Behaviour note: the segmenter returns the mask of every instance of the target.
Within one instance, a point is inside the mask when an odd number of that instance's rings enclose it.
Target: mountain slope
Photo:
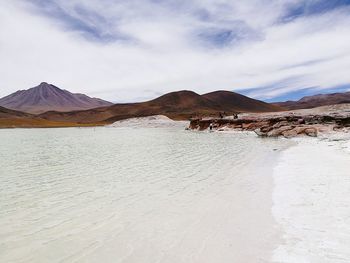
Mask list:
[[[218,116],[218,112],[222,111],[226,111],[227,115],[236,112],[259,112],[276,111],[283,110],[279,107],[259,101],[231,92],[222,92],[206,94],[202,96],[192,91],[179,91],[169,93],[150,101],[140,103],[116,104],[109,107],[97,108],[92,110],[68,112],[64,113],[60,112],[47,112],[40,115],[43,118],[56,121],[68,121],[82,123],[97,122],[101,121],[110,123],[115,121],[133,117],[141,117],[153,115],[165,115],[170,118],[175,119],[187,119],[194,116]]]
[[[15,110],[36,114],[51,110],[58,111],[68,111],[89,109],[112,105],[112,103],[95,98],[91,98],[83,94],[74,94],[68,91],[60,89],[53,85],[42,82],[39,86],[26,90],[21,90],[0,99],[0,106]]]
[[[256,100],[234,92],[226,91],[217,91],[208,93],[201,96],[207,99],[213,101],[219,105],[220,105],[221,109],[226,111],[249,112],[268,112],[279,111],[284,110],[279,106],[273,105],[262,101]]]
[[[80,124],[72,122],[64,122],[52,121],[41,118],[36,115],[31,114],[18,111],[11,110],[6,108],[0,107],[0,128],[44,128],[53,127],[51,128],[58,127],[71,127],[92,126],[103,125],[103,123],[98,123]]]
[[[0,119],[7,118],[30,118],[34,117],[34,115],[22,112],[9,109],[5,108],[0,106]]]
[[[304,97],[301,99],[297,101],[293,101],[281,102],[275,103],[275,105],[283,107],[289,110],[313,108],[321,106],[332,105],[346,103],[350,103],[350,92],[347,92],[343,93],[321,94],[317,95]]]

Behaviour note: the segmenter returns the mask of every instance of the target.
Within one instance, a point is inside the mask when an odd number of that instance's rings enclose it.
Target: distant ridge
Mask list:
[[[37,114],[49,111],[66,111],[83,110],[112,105],[112,103],[96,98],[92,98],[82,94],[75,94],[65,90],[63,90],[51,84],[43,82],[39,85],[27,90],[21,90],[0,99],[0,106],[10,109],[30,113]]]
[[[59,112],[47,112],[39,116],[48,120],[61,121],[66,121],[82,123],[97,122],[105,122],[110,123],[127,118],[138,117],[142,117],[154,115],[164,115],[173,119],[186,119],[197,116],[218,116],[218,112],[225,112],[229,114],[240,112],[265,112],[280,111],[284,109],[279,106],[271,105],[261,101],[255,100],[239,94],[228,91],[221,91],[200,95],[192,91],[184,90],[182,91],[172,92],[150,101],[139,103],[117,104],[111,106],[82,111],[76,111],[63,113]]]
[[[0,106],[0,118],[32,118],[33,116],[34,115],[30,114],[22,112],[9,109],[5,108]]]
[[[71,122],[66,122],[68,121],[62,122],[52,121],[41,118],[39,116],[31,114],[13,110],[5,108],[0,106],[0,128],[46,128],[53,127],[51,128],[58,127],[68,127],[95,126],[102,125],[102,123],[96,123],[82,124]]]
[[[303,109],[313,108],[321,106],[333,105],[337,104],[350,103],[350,92],[347,92],[343,93],[321,94],[316,95],[303,97],[303,98],[297,101],[290,101],[273,103],[277,106],[279,106],[288,109],[288,110]]]

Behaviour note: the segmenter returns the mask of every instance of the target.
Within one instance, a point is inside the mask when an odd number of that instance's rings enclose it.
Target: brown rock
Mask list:
[[[249,123],[244,123],[243,122],[242,127],[244,130],[248,130],[252,131],[260,128],[264,126],[268,126],[270,124],[267,122],[253,122]]]
[[[312,127],[313,128],[306,128],[305,131],[304,131],[307,136],[316,137],[317,137],[317,129]]]
[[[260,128],[260,131],[263,133],[267,133],[273,129],[273,127],[269,126],[264,126]]]
[[[280,136],[285,132],[293,129],[293,126],[283,126],[277,129],[274,129],[267,133],[267,136],[270,137],[276,137]]]
[[[280,128],[280,127],[289,125],[288,121],[280,121],[282,122],[278,122],[272,126],[274,127],[272,128]]]
[[[296,137],[298,134],[296,130],[297,129],[292,129],[290,130],[289,130],[282,132],[282,135],[286,138]]]

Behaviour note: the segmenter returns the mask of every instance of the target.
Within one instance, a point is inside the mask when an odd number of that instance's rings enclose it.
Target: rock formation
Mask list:
[[[216,119],[218,118],[198,119],[192,119],[190,123],[190,129],[203,130],[207,129],[212,124],[213,128],[218,131],[232,130],[245,131],[254,131],[258,136],[265,137],[277,137],[282,136],[288,138],[303,135],[315,137],[320,133],[332,131],[350,131],[350,110],[338,110],[340,111],[310,114],[302,111],[296,112],[285,112],[278,114],[273,114],[243,115],[238,119],[228,118]]]

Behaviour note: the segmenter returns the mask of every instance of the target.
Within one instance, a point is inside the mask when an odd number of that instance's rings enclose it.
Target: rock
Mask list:
[[[242,128],[241,125],[234,124],[231,124],[227,125],[228,128],[233,129],[237,129]]]
[[[242,129],[246,130],[253,131],[260,128],[264,126],[268,126],[269,124],[270,123],[266,121],[254,122],[256,121],[249,123],[243,123],[242,125]]]
[[[273,130],[273,127],[269,126],[264,126],[260,128],[260,131],[263,133],[267,133],[272,130]]]
[[[298,119],[297,123],[298,121],[298,124],[305,124],[305,120],[303,118],[299,118],[301,119]]]
[[[268,132],[267,135],[269,137],[277,137],[283,135],[284,132],[291,130],[295,127],[292,126],[283,126],[277,129],[274,129]]]
[[[267,133],[262,132],[260,128],[257,129],[253,131],[259,136],[262,137],[266,137],[267,135]]]
[[[306,128],[305,131],[304,131],[307,136],[316,137],[317,137],[317,129],[312,127],[313,128]]]
[[[289,125],[288,121],[280,121],[282,122],[278,122],[275,124],[273,126],[274,130],[276,128],[280,128],[280,127]]]
[[[282,132],[282,134],[285,138],[289,138],[296,137],[298,134],[296,129],[292,129],[290,130],[289,130]]]

